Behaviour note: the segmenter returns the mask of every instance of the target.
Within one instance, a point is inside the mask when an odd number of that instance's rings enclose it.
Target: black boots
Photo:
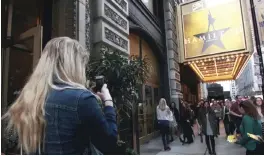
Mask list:
[[[170,151],[172,149],[168,146],[163,149],[166,151]]]

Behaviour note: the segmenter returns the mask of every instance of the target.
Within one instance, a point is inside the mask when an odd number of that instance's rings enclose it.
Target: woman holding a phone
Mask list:
[[[110,154],[113,146],[116,145],[117,137],[117,133],[116,114],[113,105],[112,98],[105,83],[97,94],[100,98],[104,105],[103,112],[95,95],[91,91],[86,88],[86,77],[85,73],[87,64],[89,59],[89,54],[81,44],[77,41],[67,37],[57,37],[48,42],[43,51],[40,59],[28,81],[23,88],[21,93],[3,117],[8,121],[8,129],[14,129],[19,139],[19,147],[21,147],[21,154],[68,155],[80,155],[84,153],[93,154],[101,152],[104,154]]]

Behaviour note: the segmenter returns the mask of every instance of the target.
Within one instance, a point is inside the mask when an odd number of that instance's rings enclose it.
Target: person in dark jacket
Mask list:
[[[170,137],[169,142],[173,142],[174,141],[174,137],[173,136],[174,134],[173,135],[174,132],[174,127],[172,123],[174,122],[170,122]],[[170,110],[171,111],[173,116],[175,115],[173,114],[174,110],[173,105],[169,105],[171,106],[168,106]]]
[[[239,134],[240,134],[240,129],[239,131],[240,127],[239,129],[242,120],[243,114],[241,113],[239,107],[241,106],[239,106],[242,100],[242,96],[238,95],[236,97],[236,102],[232,104],[231,108],[230,109],[230,115],[231,119],[235,125],[236,129],[236,133]]]
[[[201,127],[201,123],[199,123],[199,118],[198,120],[199,116],[199,113],[202,111],[200,111],[204,106],[204,100],[202,99],[198,104],[196,107],[197,107],[196,110],[196,118],[197,122],[198,136],[199,134],[202,138]]]
[[[200,124],[201,124],[202,128],[202,132],[205,136],[205,139],[206,143],[209,153],[209,154],[213,154],[216,155],[215,146],[215,142],[214,138],[217,134],[217,118],[215,112],[211,109],[209,104],[208,101],[205,101],[204,104],[204,106],[200,111],[198,119]]]
[[[231,120],[230,116],[229,112],[230,113],[231,102],[227,99],[225,102],[225,106],[224,104],[222,111],[223,115],[222,114],[223,118],[223,121],[225,129],[226,135],[226,136],[231,135],[234,133],[235,128],[234,124]]]
[[[216,117],[217,121],[217,135],[220,135],[220,120],[222,117],[222,108],[220,104],[216,101],[214,99],[213,104],[210,108],[215,112],[217,119]]]
[[[36,67],[28,81],[25,85],[17,99],[12,105],[3,117],[9,122],[9,128],[14,130],[18,135],[20,141],[18,147],[21,147],[21,154],[67,155],[96,154],[92,152],[96,150],[104,154],[114,154],[110,153],[117,141],[117,132],[116,113],[113,105],[112,98],[105,83],[100,91],[96,95],[87,89],[86,69],[89,58],[89,54],[81,44],[77,41],[67,37],[58,37],[49,41],[43,51],[39,61]],[[104,108],[99,107],[102,103]]]
[[[191,113],[189,109],[188,109],[186,105],[187,105],[187,103],[183,103],[182,106],[181,114],[180,118],[180,122],[183,129],[184,137],[184,143],[186,139],[188,140],[186,142],[189,144],[193,143],[193,139],[192,134],[193,136],[193,131],[192,129],[190,119],[191,121]]]
[[[178,123],[180,119],[179,112],[177,108],[175,103],[173,102],[172,101],[172,106],[175,106],[173,108],[173,112],[176,122]]]

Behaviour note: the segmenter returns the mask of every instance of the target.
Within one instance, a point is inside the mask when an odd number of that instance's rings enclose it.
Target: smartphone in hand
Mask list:
[[[96,86],[95,87],[95,92],[101,92],[101,90],[105,82],[104,77],[105,76],[96,76],[95,79]]]

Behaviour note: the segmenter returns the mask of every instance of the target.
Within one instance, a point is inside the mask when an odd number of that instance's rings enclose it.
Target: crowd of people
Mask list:
[[[181,100],[179,107],[180,108],[176,108],[174,102],[170,107],[166,105],[166,100],[162,98],[157,108],[157,112],[158,120],[161,130],[163,144],[164,146],[164,150],[170,150],[169,143],[170,142],[169,137],[173,131],[170,131],[170,122],[176,121],[178,125],[182,128],[184,138],[184,142],[189,144],[193,143],[193,136],[194,134],[192,128],[196,123],[199,131],[199,135],[205,135],[205,141],[209,154],[216,155],[215,138],[220,135],[220,123],[223,122],[225,130],[226,138],[231,135],[235,136],[237,140],[235,143],[243,146],[246,150],[246,154],[251,155],[264,154],[264,145],[262,141],[264,134],[264,108],[263,99],[259,97],[244,97],[237,95],[235,101],[231,101],[227,99],[225,101],[221,100],[217,100],[211,99],[210,101],[206,100],[202,100],[196,105],[191,105],[186,102]],[[259,140],[253,138],[248,135],[252,134],[260,138]]]

